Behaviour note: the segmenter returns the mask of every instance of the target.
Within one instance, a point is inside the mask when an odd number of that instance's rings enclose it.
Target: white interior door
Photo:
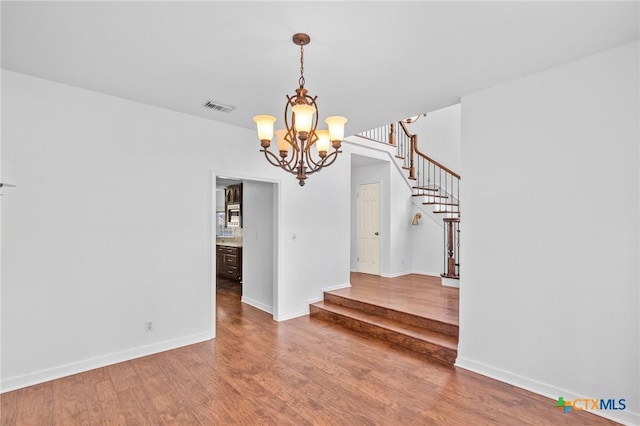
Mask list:
[[[358,248],[357,263],[359,272],[379,275],[379,258],[380,248],[379,244],[380,216],[380,183],[374,183],[372,184],[364,184],[358,185],[357,196],[358,226]]]

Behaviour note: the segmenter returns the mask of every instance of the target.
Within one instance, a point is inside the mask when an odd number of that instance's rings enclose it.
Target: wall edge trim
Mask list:
[[[10,378],[3,378],[0,383],[0,393],[3,393],[38,384],[103,367],[166,351],[202,342],[213,339],[208,331],[174,339],[155,343],[101,356],[86,359]]]
[[[479,362],[468,359],[458,356],[455,363],[455,367],[461,368],[517,387],[543,396],[551,399],[550,404],[552,408],[552,401],[557,401],[558,397],[562,396],[569,400],[589,398],[575,392],[570,391],[507,371]],[[618,411],[612,412],[603,410],[591,411],[587,410],[589,413],[621,423],[625,425],[636,425],[640,424],[640,414],[630,411]]]

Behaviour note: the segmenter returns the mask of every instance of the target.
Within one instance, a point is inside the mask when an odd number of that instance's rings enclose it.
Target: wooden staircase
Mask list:
[[[448,365],[453,365],[457,356],[458,326],[456,309],[456,317],[447,319],[436,315],[429,315],[429,310],[427,306],[419,312],[410,312],[412,309],[403,309],[398,302],[391,305],[384,302],[381,297],[377,300],[353,293],[347,289],[325,292],[324,300],[310,305],[310,316],[329,321],[363,334],[401,346]],[[444,289],[445,292],[458,291],[453,289]],[[434,308],[434,314],[442,310],[439,308]]]
[[[445,254],[444,271],[440,276],[450,279],[459,279],[459,255],[460,189],[460,175],[421,152],[418,146],[418,135],[410,132],[405,124],[415,122],[417,118],[404,120],[367,131],[357,135],[362,138],[391,145],[396,147],[395,159],[410,184],[414,204],[423,206],[423,208],[430,208],[433,214],[442,216],[444,224]]]

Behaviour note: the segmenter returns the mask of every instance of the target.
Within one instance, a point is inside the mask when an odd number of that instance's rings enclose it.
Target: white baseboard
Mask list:
[[[395,278],[407,275],[413,273],[410,271],[403,271],[405,272],[391,273],[392,274],[386,273],[381,273],[380,276],[386,278]]]
[[[387,278],[395,278],[412,274],[429,276],[432,277],[441,278],[440,274],[439,273],[429,272],[410,270],[412,271],[407,271],[395,273],[387,274],[381,274],[380,276]]]
[[[541,382],[490,366],[482,363],[466,359],[462,357],[458,356],[455,363],[456,367],[462,368],[494,379],[535,393],[550,398],[550,407],[552,407],[554,402],[561,396],[566,400],[585,399],[591,399],[594,397],[602,397],[606,396],[595,395],[585,396]],[[640,414],[627,410],[619,411],[597,410],[589,411],[590,413],[627,425],[636,425],[640,424]]]
[[[2,379],[0,387],[2,393],[76,374],[118,363],[197,343],[209,340],[211,340],[211,335],[207,332],[170,340],[140,347],[124,351],[79,361],[6,379]]]
[[[442,278],[441,284],[444,286],[456,288],[460,288],[460,284],[459,279],[453,279],[444,277],[440,277]]]
[[[343,284],[339,284],[334,286],[326,287],[325,287],[321,289],[322,295],[318,297],[310,299],[308,299],[308,304],[311,304],[323,301],[324,299],[324,292],[337,290],[345,288],[349,288],[351,287],[351,283],[347,283]]]
[[[351,287],[351,283],[343,283],[345,284],[340,284],[332,286],[321,288],[322,295],[318,297],[312,298],[307,300],[307,306],[311,304],[319,302],[324,300],[324,291],[330,291],[337,290]],[[275,320],[277,321],[284,321],[302,316],[309,315],[310,312],[308,308],[304,311],[284,316]]]
[[[324,300],[324,297],[322,296],[314,298],[311,299],[308,299],[307,303],[310,304],[312,304],[320,302]]]
[[[280,316],[282,317],[274,318],[274,320],[280,322],[296,318],[303,316],[309,315],[309,310],[308,308],[304,311],[303,311],[296,313]]]
[[[440,273],[434,272],[415,271],[412,271],[411,274],[423,275],[432,277],[441,278],[441,277]]]
[[[241,301],[242,302],[261,310],[270,314],[273,314],[273,311],[272,306],[269,306],[263,303],[244,296],[242,296]]]
[[[329,291],[337,290],[351,287],[351,283],[346,283],[344,284],[340,284],[328,287],[321,288],[322,292]]]

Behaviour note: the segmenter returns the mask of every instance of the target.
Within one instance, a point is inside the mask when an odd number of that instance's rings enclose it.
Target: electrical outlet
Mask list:
[[[152,331],[153,331],[153,322],[151,321],[146,321],[145,324],[145,329],[147,332]]]

